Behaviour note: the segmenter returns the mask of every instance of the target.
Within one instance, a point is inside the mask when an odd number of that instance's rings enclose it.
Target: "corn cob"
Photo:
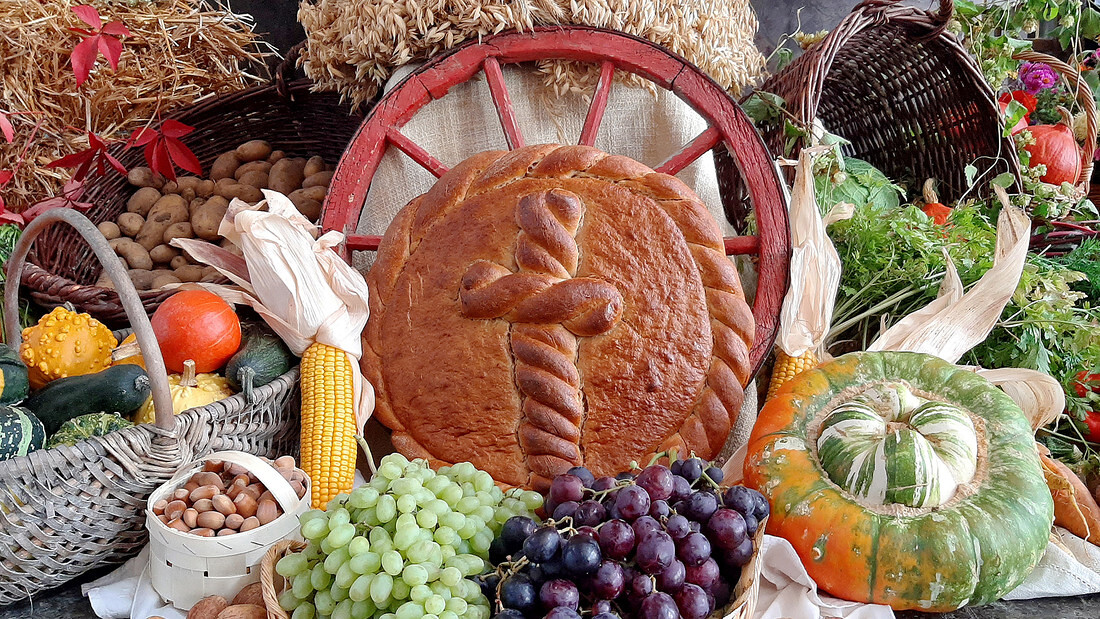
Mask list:
[[[356,454],[356,420],[351,361],[343,350],[315,342],[303,353],[301,366],[302,412],[301,441],[301,466],[310,478],[312,486],[312,508],[323,509],[330,500],[338,494],[351,491],[354,480]]]
[[[776,394],[781,386],[803,371],[818,366],[818,358],[811,349],[796,357],[792,357],[777,346],[775,364],[772,372],[766,400],[771,400]]]

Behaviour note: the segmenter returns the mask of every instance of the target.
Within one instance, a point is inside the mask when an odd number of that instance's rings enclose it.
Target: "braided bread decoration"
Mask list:
[[[363,371],[377,391],[376,417],[393,431],[394,446],[409,457],[425,457],[437,465],[469,460],[505,484],[545,488],[553,476],[581,463],[599,474],[614,474],[658,451],[676,448],[710,458],[720,452],[739,411],[748,379],[754,322],[732,262],[725,256],[720,229],[700,200],[683,183],[632,160],[581,146],[537,145],[508,152],[483,152],[455,166],[427,193],[409,203],[389,226],[369,275],[371,316],[364,334]]]

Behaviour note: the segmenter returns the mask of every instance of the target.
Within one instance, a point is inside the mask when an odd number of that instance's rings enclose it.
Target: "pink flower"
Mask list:
[[[1023,62],[1019,71],[1019,77],[1024,86],[1026,91],[1030,94],[1036,94],[1043,90],[1052,88],[1058,83],[1058,77],[1054,70],[1047,64],[1041,63]]]

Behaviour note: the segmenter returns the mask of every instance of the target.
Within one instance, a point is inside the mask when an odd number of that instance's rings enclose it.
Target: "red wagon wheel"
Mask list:
[[[323,228],[346,232],[345,259],[354,251],[376,251],[381,237],[354,233],[375,173],[387,148],[394,146],[438,178],[449,168],[401,132],[402,127],[424,106],[483,70],[510,150],[525,146],[501,70],[502,64],[558,59],[600,64],[600,78],[579,138],[579,144],[593,146],[606,108],[615,70],[636,74],[677,95],[707,121],[709,126],[655,170],[675,175],[721,142],[734,157],[756,217],[757,235],[725,238],[726,255],[757,255],[759,282],[752,310],[756,321],[755,342],[750,352],[754,375],[774,344],[782,301],[787,289],[791,245],[784,196],[772,158],[752,123],[723,88],[681,57],[646,40],[615,31],[584,27],[563,27],[504,33],[483,39],[482,43],[470,42],[432,59],[405,79],[378,103],[356,134],[339,163],[324,205]]]

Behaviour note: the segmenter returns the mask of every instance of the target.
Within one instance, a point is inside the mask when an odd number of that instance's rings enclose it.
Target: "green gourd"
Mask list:
[[[266,385],[291,369],[297,358],[291,353],[281,338],[273,334],[254,328],[240,348],[226,364],[225,375],[230,385],[235,391],[248,393],[249,389]]]
[[[0,460],[4,460],[25,455],[31,451],[41,448],[45,442],[46,433],[42,421],[25,408],[7,405],[0,405]]]
[[[84,415],[65,421],[59,430],[50,437],[46,444],[47,448],[51,449],[60,445],[74,445],[83,440],[96,436],[103,436],[115,431],[133,426],[133,423],[123,418],[117,413],[100,412]]]
[[[26,398],[29,392],[28,369],[16,351],[4,344],[0,344],[0,404],[8,404],[18,402]]]
[[[116,411],[126,416],[141,407],[151,394],[151,382],[144,369],[136,365],[126,364],[107,368],[96,373],[63,378],[52,381],[25,401],[24,406],[37,415],[45,425],[48,434],[53,435],[65,421],[83,415],[105,411]]]

